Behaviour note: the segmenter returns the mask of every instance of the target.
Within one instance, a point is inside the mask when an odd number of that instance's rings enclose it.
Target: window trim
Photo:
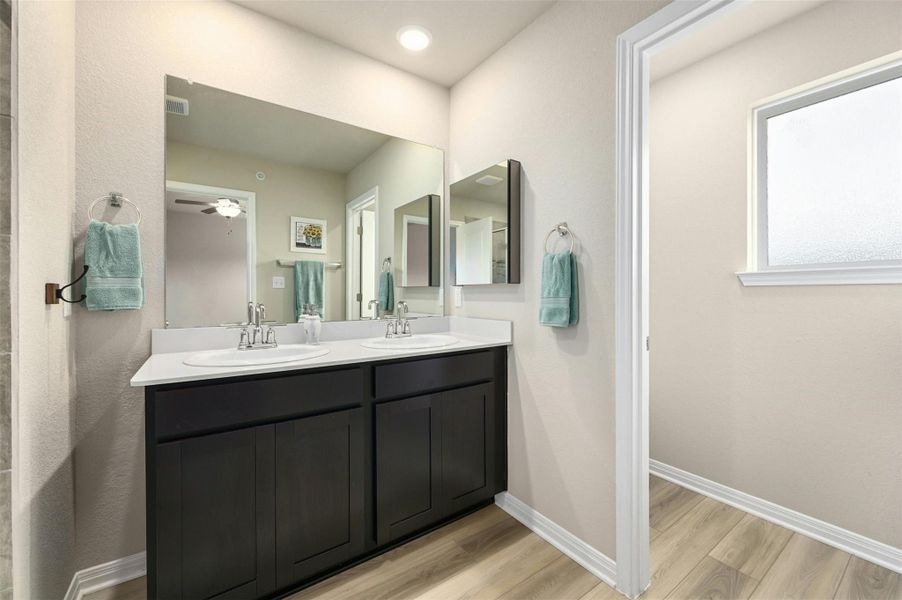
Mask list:
[[[748,264],[747,271],[736,274],[744,286],[788,285],[902,284],[902,260],[880,260],[851,263],[826,263],[772,266],[768,264],[767,209],[767,119],[808,106],[902,77],[902,52],[898,52],[764,100],[751,107],[749,127],[749,173]]]

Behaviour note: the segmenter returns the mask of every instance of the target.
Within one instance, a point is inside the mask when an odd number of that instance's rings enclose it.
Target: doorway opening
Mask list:
[[[376,267],[378,250],[378,187],[375,187],[348,203],[346,211],[347,243],[346,253],[348,258],[347,281],[347,320],[378,319],[378,306],[374,302],[377,298],[378,275]]]

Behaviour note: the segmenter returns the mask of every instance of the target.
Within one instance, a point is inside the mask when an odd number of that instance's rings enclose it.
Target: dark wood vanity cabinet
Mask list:
[[[379,543],[386,543],[405,536],[439,519],[456,513],[492,497],[495,492],[494,429],[495,407],[494,387],[490,383],[466,387],[430,395],[385,402],[376,406],[376,503],[377,537]]]
[[[365,465],[362,408],[348,410],[275,424],[275,512],[276,534],[276,579],[278,587],[285,587],[346,561],[364,551],[364,507]]]
[[[246,598],[264,595],[275,588],[274,569],[273,521],[265,512],[273,504],[272,453],[272,427],[255,427],[160,444],[153,450],[155,459],[154,502],[148,505],[148,517],[154,529],[148,532],[155,578],[148,581],[149,590],[155,598]]]
[[[488,502],[506,487],[506,347],[462,353],[323,369],[149,387],[146,392],[148,598],[215,600],[278,597],[381,552]]]

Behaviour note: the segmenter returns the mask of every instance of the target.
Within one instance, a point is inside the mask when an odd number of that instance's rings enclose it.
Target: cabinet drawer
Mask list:
[[[376,366],[374,370],[376,399],[395,398],[429,393],[435,391],[493,380],[494,361],[491,349],[467,354],[421,359]]]
[[[263,379],[221,383],[181,388],[157,390],[155,396],[154,432],[157,441],[302,416],[361,404],[364,392],[362,371],[358,368]]]

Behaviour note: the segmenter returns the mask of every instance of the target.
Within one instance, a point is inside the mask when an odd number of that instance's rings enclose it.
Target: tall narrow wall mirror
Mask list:
[[[411,317],[442,315],[441,235],[444,156],[442,150],[171,76],[166,78],[166,275],[166,320],[169,327],[215,326],[245,321],[247,302],[264,303],[268,321],[296,322],[303,305],[313,304],[325,320],[374,319],[394,311],[395,307],[379,304],[380,277],[394,287],[394,301],[406,300]]]
[[[506,160],[452,184],[450,188],[450,227],[449,248],[451,260],[451,280],[455,286],[520,283],[521,249],[521,164],[515,160]]]

